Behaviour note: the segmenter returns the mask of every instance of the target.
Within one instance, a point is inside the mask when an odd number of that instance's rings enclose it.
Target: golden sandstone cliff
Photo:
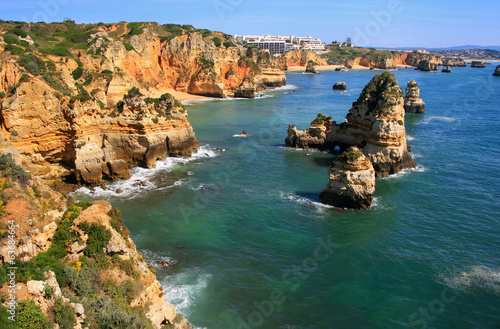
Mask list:
[[[406,140],[404,100],[402,91],[395,77],[388,71],[375,76],[365,87],[357,101],[353,105],[346,117],[346,123],[337,124],[329,117],[319,114],[309,129],[301,131],[294,125],[289,126],[288,135],[285,141],[287,146],[301,148],[317,148],[327,150],[337,150],[344,151],[353,146],[357,146],[371,162],[375,171],[376,177],[382,177],[399,172],[403,169],[416,167],[416,163],[411,159],[410,150]],[[346,201],[345,206],[350,208],[350,203]],[[335,206],[339,204],[330,203]]]
[[[169,323],[173,329],[187,329],[192,328],[185,318],[176,311],[175,307],[165,300],[163,289],[156,278],[153,268],[145,262],[144,258],[137,250],[122,222],[120,211],[106,202],[101,201],[76,203],[47,187],[38,178],[31,178],[18,167],[5,155],[0,155],[0,173],[2,202],[0,206],[0,297],[5,301],[2,306],[10,309],[9,300],[15,286],[16,308],[16,318],[19,322],[30,321],[55,323],[65,328],[79,328],[99,326],[160,329]],[[15,282],[11,281],[6,270],[7,265],[17,267]],[[35,308],[40,309],[38,321],[32,316]],[[11,258],[12,247],[16,250],[15,257]]]
[[[232,37],[216,32],[186,28],[161,26],[155,23],[103,24],[88,26],[38,23],[3,26],[0,39],[0,95],[1,153],[9,152],[31,173],[47,180],[58,181],[62,177],[74,177],[78,182],[93,185],[102,184],[103,179],[118,179],[130,177],[129,170],[135,166],[153,167],[157,159],[169,156],[185,156],[197,149],[198,145],[184,107],[165,91],[170,89],[213,97],[255,97],[255,93],[266,88],[282,86],[287,82],[284,73],[268,53],[234,44]],[[29,32],[38,43],[55,47],[48,49],[23,43],[18,39]]]

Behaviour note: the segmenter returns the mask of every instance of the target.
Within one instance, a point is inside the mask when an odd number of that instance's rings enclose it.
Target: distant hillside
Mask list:
[[[477,59],[496,60],[500,60],[500,52],[496,50],[486,49],[458,49],[454,50],[447,50],[433,51],[433,54],[438,55],[444,57],[459,57],[465,59]]]
[[[436,51],[453,50],[474,49],[489,49],[493,50],[500,51],[500,46],[490,46],[468,45],[461,45],[463,46],[441,47],[436,48],[420,47],[417,46],[413,47],[376,47],[377,49],[396,50],[409,50],[420,49],[434,52]]]

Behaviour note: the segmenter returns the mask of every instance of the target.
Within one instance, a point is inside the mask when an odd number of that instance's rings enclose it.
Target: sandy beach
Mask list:
[[[171,89],[165,89],[167,90],[157,91],[151,92],[149,96],[155,98],[159,98],[162,94],[169,93],[176,98],[179,102],[190,100],[210,99],[210,97],[203,96],[190,94],[186,92],[182,92]]]
[[[343,65],[328,65],[324,66],[315,66],[316,71],[325,71],[334,70],[337,68],[341,68],[346,67]],[[289,66],[287,70],[291,72],[294,71],[300,71],[305,72],[306,67],[304,66]],[[367,67],[358,65],[354,65],[351,69],[358,70],[368,70],[371,68]]]

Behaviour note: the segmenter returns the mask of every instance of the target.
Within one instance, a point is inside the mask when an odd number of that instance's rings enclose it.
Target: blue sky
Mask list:
[[[473,1],[453,0],[359,0],[355,1],[321,0],[298,1],[228,0],[145,0],[138,1],[124,0],[117,1],[91,0],[8,0],[1,2],[0,18],[6,20],[39,21],[61,21],[65,18],[70,18],[79,23],[86,23],[130,21],[155,21],[161,23],[191,24],[198,28],[206,28],[232,34],[258,34],[312,36],[330,42],[334,40],[344,41],[349,35],[357,45],[388,47],[442,47],[471,44],[478,45],[500,45],[500,0],[479,0]]]

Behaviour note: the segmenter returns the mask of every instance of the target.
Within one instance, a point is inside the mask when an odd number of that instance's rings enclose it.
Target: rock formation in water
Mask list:
[[[312,147],[327,150],[345,150],[352,146],[358,146],[373,164],[377,177],[382,177],[399,172],[403,169],[415,167],[416,163],[412,159],[406,141],[404,101],[403,93],[395,77],[388,71],[375,76],[365,87],[357,101],[353,105],[346,117],[347,122],[339,124],[322,120],[321,125],[315,124],[306,130],[300,131],[293,125],[289,126],[286,146],[304,148]]]
[[[423,71],[437,71],[438,67],[438,63],[434,63],[428,60],[422,60],[422,61],[418,63],[417,68],[418,70]]]
[[[336,158],[329,167],[329,181],[320,196],[322,202],[336,207],[358,209],[369,209],[373,201],[373,195],[375,191],[375,171],[371,162],[357,147],[353,146]]]
[[[404,105],[405,113],[425,113],[425,102],[419,98],[420,94],[420,89],[417,85],[416,81],[413,80],[408,82],[406,90],[406,95]]]
[[[456,67],[466,67],[467,65],[467,64],[463,59],[459,58],[443,58],[442,60],[442,64],[443,66]]]
[[[484,63],[481,61],[472,61],[471,64],[471,68],[484,68],[486,67]]]
[[[493,76],[500,76],[500,66],[499,64],[496,68],[494,74],[493,72]]]
[[[445,66],[444,68],[443,66],[442,72],[445,73],[451,73],[451,69],[450,66]]]
[[[315,65],[313,61],[311,60],[310,60],[307,65],[306,68],[305,73],[311,73],[316,74],[317,72],[315,68]]]
[[[346,83],[344,82],[338,82],[334,84],[333,87],[334,90],[346,90],[347,88]]]

